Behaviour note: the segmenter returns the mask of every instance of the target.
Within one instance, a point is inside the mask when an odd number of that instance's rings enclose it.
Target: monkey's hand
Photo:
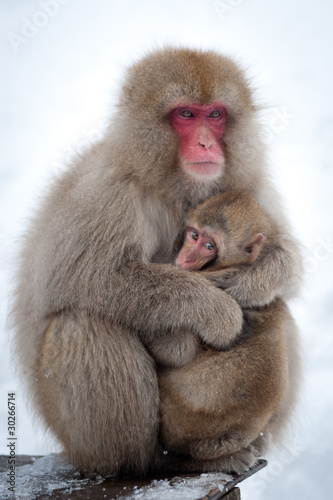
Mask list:
[[[216,286],[220,287],[238,302],[241,307],[251,307],[262,306],[268,304],[273,300],[278,297],[286,300],[294,296],[297,291],[302,272],[301,265],[297,249],[293,243],[284,240],[278,245],[268,245],[265,250],[253,264],[238,268],[232,268],[213,273],[205,272],[206,278],[212,282]]]
[[[228,288],[230,282],[240,271],[240,269],[236,267],[232,267],[228,268],[215,271],[210,271],[209,268],[203,271],[202,272],[206,279],[212,283],[215,286],[224,290]]]
[[[208,282],[200,272],[187,272],[169,264],[146,264],[136,260],[125,265],[118,275],[114,276],[112,284],[113,292],[109,294],[110,302],[109,313],[112,319],[135,331],[139,331],[143,341],[147,345],[155,337],[157,331],[159,336],[164,332],[165,337],[171,332],[183,331],[196,333],[202,341],[217,349],[224,349],[231,346],[242,329],[243,319],[242,310],[234,299],[222,290],[218,289]]]

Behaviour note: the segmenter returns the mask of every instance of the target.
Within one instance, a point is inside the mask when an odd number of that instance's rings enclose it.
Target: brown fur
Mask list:
[[[13,309],[17,350],[24,377],[27,381],[37,409],[73,461],[88,472],[95,471],[111,474],[145,474],[155,462],[158,448],[158,387],[155,367],[140,341],[181,330],[193,332],[215,347],[229,346],[241,331],[242,310],[228,292],[249,302],[255,297],[255,302],[268,303],[273,296],[290,294],[298,280],[298,250],[284,223],[280,245],[246,277],[245,289],[240,295],[237,282],[231,281],[225,292],[218,289],[200,273],[185,274],[171,265],[174,257],[174,244],[188,210],[218,192],[234,189],[248,189],[279,221],[283,219],[276,194],[266,177],[264,159],[251,92],[242,71],[229,59],[210,52],[168,49],[148,55],[128,70],[117,110],[104,138],[78,157],[54,183],[31,223],[23,246]],[[223,140],[226,162],[223,176],[213,182],[191,178],[179,168],[179,141],[167,118],[171,108],[181,102],[206,103],[221,100],[228,109],[228,124]],[[269,269],[269,283],[261,290],[256,284],[262,281],[260,267]],[[289,272],[279,270],[282,256]]]
[[[220,352],[201,344],[198,338],[189,332],[180,332],[171,336],[153,340],[148,346],[153,356],[161,365],[159,372],[161,427],[161,436],[165,449],[189,461],[194,469],[209,471],[218,469],[222,463],[224,469],[234,470],[236,459],[244,456],[244,450],[252,451],[253,458],[263,452],[272,438],[276,440],[285,426],[294,404],[298,382],[299,356],[297,349],[297,335],[292,318],[285,303],[280,299],[276,299],[268,305],[244,310],[244,325],[242,333],[230,350]],[[208,277],[213,271],[216,282],[220,272],[232,262],[236,275],[246,273],[252,263],[249,242],[253,242],[258,232],[264,236],[258,258],[269,246],[278,244],[280,236],[278,227],[247,192],[237,191],[217,195],[197,207],[188,217],[190,227],[203,232],[209,237],[219,234],[222,245],[214,262],[204,270]],[[279,429],[275,426],[278,420]]]

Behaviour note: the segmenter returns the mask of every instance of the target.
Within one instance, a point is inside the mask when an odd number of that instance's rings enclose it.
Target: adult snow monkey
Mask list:
[[[115,475],[144,475],[164,460],[158,440],[159,391],[155,363],[143,345],[158,334],[183,330],[194,332],[208,345],[218,349],[229,348],[242,330],[243,317],[241,307],[269,303],[276,297],[292,297],[297,289],[300,274],[299,253],[280,208],[279,198],[266,175],[265,157],[256,120],[256,109],[246,77],[234,62],[213,52],[168,48],[150,54],[129,68],[115,113],[104,137],[76,159],[53,184],[31,223],[23,246],[13,309],[16,326],[16,345],[24,376],[29,383],[36,407],[48,426],[60,441],[71,460],[83,470]],[[256,262],[242,279],[231,277],[224,290],[219,289],[201,273],[185,273],[172,264],[175,254],[174,245],[188,211],[212,195],[232,189],[249,189],[281,228],[282,239]],[[234,465],[238,470],[249,466],[255,458],[240,453],[234,456]]]
[[[161,436],[165,449],[193,469],[209,471],[221,468],[232,471],[239,465],[234,463],[233,455],[243,453],[245,463],[248,453],[260,455],[264,452],[272,439],[277,440],[285,429],[295,403],[299,382],[300,364],[297,331],[289,310],[283,300],[277,298],[267,305],[243,310],[244,318],[243,330],[230,349],[219,351],[201,343],[199,337],[191,332],[174,332],[168,336],[154,337],[147,347],[159,365]],[[193,271],[203,269],[209,279],[222,286],[226,277],[232,275],[245,275],[260,256],[279,243],[281,236],[279,228],[247,191],[232,191],[218,194],[199,205],[188,215],[184,241],[176,260],[178,268]]]

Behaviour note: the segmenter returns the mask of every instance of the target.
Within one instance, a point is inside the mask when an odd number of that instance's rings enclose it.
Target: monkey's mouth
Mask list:
[[[205,161],[201,161],[197,162],[190,162],[186,163],[186,169],[188,172],[201,177],[211,178],[215,178],[219,176],[222,172],[223,162]]]
[[[218,166],[218,163],[217,162],[209,161],[201,161],[199,162],[190,162],[193,164],[206,164],[210,165],[213,164],[217,164]]]
[[[200,166],[205,167],[210,167],[214,166],[219,168],[223,165],[219,162],[209,161],[201,161],[199,162],[188,162],[188,165]]]

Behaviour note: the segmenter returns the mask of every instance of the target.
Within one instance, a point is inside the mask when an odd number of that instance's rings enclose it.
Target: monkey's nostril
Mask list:
[[[212,142],[208,140],[207,141],[205,140],[199,140],[198,142],[199,146],[201,146],[203,148],[208,150],[212,146]]]

